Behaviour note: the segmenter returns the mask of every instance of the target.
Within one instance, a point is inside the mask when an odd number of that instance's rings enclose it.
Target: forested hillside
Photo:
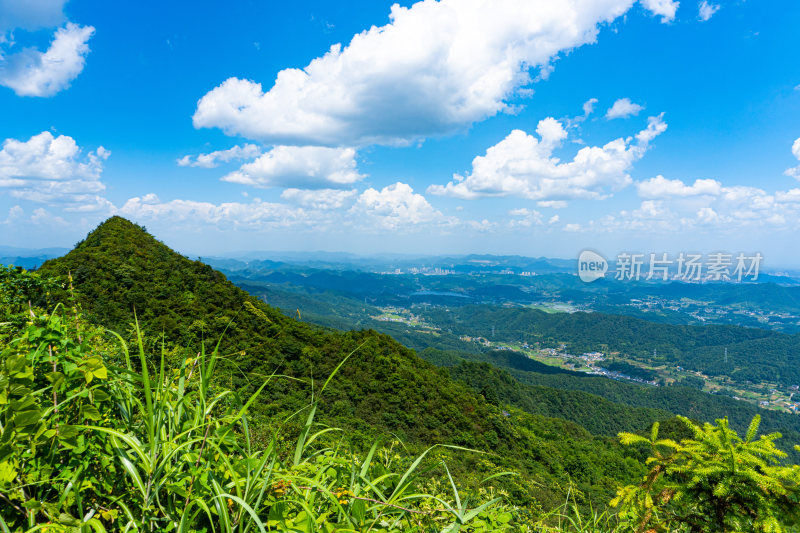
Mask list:
[[[784,334],[761,329],[730,326],[692,326],[655,323],[627,316],[596,313],[547,313],[534,309],[496,307],[483,305],[452,308],[431,308],[424,313],[434,323],[456,334],[490,337],[494,339],[532,343],[555,347],[564,342],[573,354],[601,349],[625,353],[627,357],[654,364],[668,363],[714,375],[725,375],[737,381],[771,381],[789,385],[800,383],[800,336]],[[724,349],[728,348],[728,362],[723,365]]]
[[[508,371],[500,369],[487,363],[473,363],[465,361],[449,369],[453,378],[468,385],[481,394],[491,403],[513,405],[527,412],[565,419],[581,425],[596,435],[616,436],[620,432],[647,431],[655,421],[664,421],[672,418],[673,414],[664,409],[636,407],[625,403],[616,403],[599,396],[577,390],[567,390],[537,385],[528,385],[514,378]]]

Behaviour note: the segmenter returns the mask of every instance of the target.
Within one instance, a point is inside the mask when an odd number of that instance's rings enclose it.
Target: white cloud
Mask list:
[[[605,117],[609,120],[619,118],[626,118],[632,116],[639,115],[637,114],[645,108],[638,104],[634,103],[633,104],[629,98],[622,98],[615,101],[613,105],[607,111]]]
[[[509,214],[515,218],[510,221],[509,225],[512,227],[528,227],[542,225],[543,223],[543,217],[541,213],[537,211],[524,208],[510,210]]]
[[[712,179],[697,179],[692,186],[684,184],[680,179],[670,180],[660,175],[643,182],[637,182],[636,185],[640,198],[659,199],[670,197],[684,197],[704,195],[719,195],[722,189],[721,183]]]
[[[276,146],[253,161],[245,164],[239,170],[222,177],[223,181],[261,187],[328,188],[353,184],[366,176],[358,173],[354,148],[332,148],[313,146]]]
[[[42,226],[57,227],[63,227],[67,225],[67,222],[61,217],[54,215],[43,208],[36,208],[33,213],[30,220],[34,224]]]
[[[338,209],[350,204],[358,193],[356,189],[350,190],[323,189],[313,190],[289,188],[282,192],[281,198],[305,207],[316,209]]]
[[[799,166],[790,168],[785,171],[785,175],[796,178],[800,181],[800,164]],[[800,161],[800,137],[793,142],[792,148],[792,154]]]
[[[545,151],[551,151],[556,147],[560,145],[562,141],[566,139],[568,135],[560,122],[551,117],[547,117],[538,123],[536,131],[540,137],[539,144]]]
[[[301,208],[295,208],[281,204],[264,202],[257,200],[247,204],[235,202],[217,204],[189,200],[177,199],[165,202],[160,201],[156,195],[149,194],[143,197],[135,197],[128,200],[119,210],[119,214],[139,220],[149,219],[164,223],[187,223],[193,227],[202,224],[213,225],[223,229],[241,228],[262,230],[289,227],[309,224],[308,213]]]
[[[428,203],[422,195],[414,193],[411,187],[404,183],[396,183],[379,190],[369,188],[356,198],[357,191],[328,191],[287,189],[282,196],[297,205],[267,202],[257,199],[247,203],[236,202],[214,203],[181,199],[163,201],[154,194],[129,199],[117,212],[134,220],[146,220],[194,229],[208,226],[223,230],[269,231],[278,229],[315,231],[320,232],[345,230],[349,233],[369,234],[384,230],[398,232],[437,228],[446,229],[458,223],[457,219],[446,217]],[[352,203],[352,207],[346,210],[340,209]]]
[[[698,5],[698,11],[700,20],[704,21],[708,21],[720,8],[720,6],[715,4],[711,4],[706,0],[702,0]]]
[[[5,220],[0,219],[0,225],[10,225],[15,224],[21,221],[24,215],[24,211],[22,207],[17,204],[9,209],[7,217]]]
[[[399,230],[410,229],[415,226],[453,223],[436,209],[420,194],[414,193],[411,186],[402,182],[398,182],[383,188],[379,191],[373,188],[366,189],[359,197],[356,203],[351,209],[351,213],[369,218],[385,229]],[[369,230],[369,226],[363,226],[362,229]]]
[[[545,201],[538,201],[537,204],[539,207],[557,209],[562,209],[567,207],[567,202],[559,200],[547,200]]]
[[[406,143],[433,135],[448,134],[500,113],[517,110],[507,100],[534,81],[530,69],[547,69],[560,54],[596,41],[600,26],[619,17],[630,8],[634,0],[495,0],[423,0],[408,8],[393,4],[388,25],[372,28],[354,36],[348,46],[335,45],[323,56],[315,59],[303,69],[288,68],[279,72],[273,86],[265,91],[259,82],[231,77],[199,99],[193,122],[196,127],[220,128],[229,135],[238,135],[272,144],[359,146],[376,143]],[[644,1],[647,8],[662,13],[664,2]]]
[[[590,222],[586,225],[586,229],[612,233],[624,230],[645,231],[652,233],[670,233],[712,231],[737,232],[745,228],[787,229],[792,231],[800,222],[800,189],[770,193],[759,188],[746,186],[724,186],[716,180],[697,180],[690,186],[679,180],[668,180],[660,176],[637,184],[640,196],[645,198],[637,209],[621,211]]]
[[[186,155],[177,160],[178,165],[184,167],[190,167],[213,168],[217,167],[220,162],[228,162],[236,160],[251,159],[256,157],[261,154],[261,150],[258,146],[251,144],[245,144],[240,146],[238,145],[226,150],[215,151],[207,154],[200,154],[194,157]]]
[[[34,180],[72,180],[76,179],[97,180],[102,172],[102,161],[109,156],[110,152],[101,146],[95,151],[88,154],[83,162],[79,158],[81,150],[73,138],[63,135],[54,138],[48,130],[31,137],[27,142],[14,139],[6,139],[0,152],[0,179],[19,178]]]
[[[634,162],[642,157],[655,136],[666,130],[667,126],[661,115],[648,118],[648,126],[633,138],[619,138],[601,147],[582,147],[571,161],[563,163],[553,155],[553,150],[567,135],[559,123],[551,118],[541,121],[537,130],[539,139],[520,130],[514,130],[501,142],[487,149],[486,154],[475,158],[472,163],[472,173],[466,176],[454,175],[454,180],[444,186],[434,184],[427,189],[430,193],[468,199],[487,197],[517,196],[540,201],[561,200],[576,198],[604,198],[612,191],[619,190],[632,182],[628,173]]]
[[[598,98],[591,98],[584,102],[582,106],[583,114],[574,117],[570,117],[563,119],[565,129],[574,129],[579,127],[594,111],[595,106],[598,102]],[[582,141],[574,141],[577,142],[582,143]]]
[[[115,205],[107,199],[98,195],[77,195],[72,198],[73,204],[63,204],[64,211],[68,212],[91,213],[96,213],[101,212],[110,215],[116,213],[117,210]]]
[[[51,28],[61,24],[64,20],[63,7],[67,0],[0,0],[0,35],[10,30],[18,28],[31,31],[43,28]]]
[[[28,48],[4,58],[0,57],[0,85],[11,88],[19,96],[33,96],[44,97],[51,96],[68,87],[84,68],[85,58],[89,51],[88,41],[95,31],[93,27],[68,23],[65,27],[58,29],[50,46],[46,52]]]
[[[796,188],[788,191],[777,192],[775,196],[776,201],[780,203],[795,203],[800,204],[800,189]]]
[[[719,216],[712,208],[708,207],[704,207],[699,209],[697,213],[697,218],[700,223],[715,223],[719,221]]]
[[[582,107],[584,114],[584,118],[587,118],[594,111],[594,107],[598,102],[598,98],[592,98],[583,103]]]
[[[667,125],[663,120],[664,113],[658,114],[660,115],[648,117],[648,126],[643,130],[642,130],[635,135],[638,145],[638,147],[642,152],[647,149],[649,143],[656,137],[667,130]]]
[[[464,221],[464,226],[474,231],[481,232],[490,232],[496,229],[498,225],[496,222],[492,222],[487,219],[483,219],[479,221],[477,220],[472,220]]]
[[[45,131],[25,141],[10,139],[5,140],[0,151],[0,189],[6,189],[15,197],[41,203],[55,203],[62,204],[68,209],[85,211],[98,209],[111,205],[95,194],[105,189],[105,185],[100,181],[104,161],[109,157],[110,152],[101,146],[82,157],[80,148],[72,137],[61,135],[55,138],[50,132]]]
[[[679,2],[672,0],[641,0],[641,2],[644,7],[655,15],[662,17],[661,21],[664,23],[670,22],[674,20],[676,12],[679,6]]]

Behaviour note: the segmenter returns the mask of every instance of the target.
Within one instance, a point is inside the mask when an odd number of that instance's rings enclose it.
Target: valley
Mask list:
[[[431,267],[427,273],[365,272],[355,263],[325,268],[275,262],[274,270],[248,269],[226,270],[233,280],[246,289],[275,303],[288,313],[298,311],[313,323],[341,328],[364,327],[413,338],[407,345],[418,349],[447,347],[468,351],[513,350],[539,362],[589,374],[659,386],[681,383],[714,394],[723,395],[771,410],[797,414],[799,408],[798,375],[782,381],[751,374],[739,377],[736,365],[746,365],[749,358],[757,364],[775,354],[775,358],[798,357],[792,336],[769,333],[786,331],[787,317],[795,317],[789,311],[764,313],[772,294],[783,292],[789,299],[798,294],[793,278],[786,278],[788,284],[745,284],[733,287],[722,284],[697,285],[693,284],[642,287],[611,283],[602,298],[593,296],[597,286],[581,284],[564,273],[531,276],[531,272],[507,273],[464,271],[455,263],[452,270]],[[478,328],[471,325],[491,323],[487,317],[502,313],[504,324],[521,316],[530,316],[529,310],[550,314],[580,315],[590,328],[594,312],[601,322],[611,312],[645,321],[638,324],[662,331],[670,326],[735,323],[740,329],[732,329],[754,344],[752,337],[790,341],[775,347],[767,346],[765,354],[749,354],[739,342],[721,343],[714,341],[703,348],[705,361],[684,360],[682,355],[659,358],[659,347],[673,353],[686,349],[670,344],[637,347],[635,354],[594,334],[592,342],[573,332],[548,332],[547,338],[527,336],[523,330],[509,331],[500,325]],[[621,303],[628,294],[638,295],[647,290],[674,294],[672,301],[665,296],[646,296]],[[681,295],[702,293],[705,301],[694,300]],[[362,291],[364,285],[370,287],[369,295]],[[548,299],[531,302],[536,296]],[[507,284],[499,286],[500,276]],[[781,318],[777,325],[771,317]],[[587,294],[578,293],[584,286]],[[618,302],[597,304],[588,302]]]

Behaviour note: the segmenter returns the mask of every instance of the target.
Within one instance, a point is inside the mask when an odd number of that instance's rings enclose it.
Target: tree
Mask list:
[[[718,532],[747,531],[780,532],[800,518],[798,484],[800,469],[797,465],[783,466],[779,460],[787,455],[773,444],[782,435],[774,433],[756,438],[760,417],[755,415],[743,440],[730,428],[727,418],[717,420],[717,425],[707,423],[700,427],[684,417],[680,417],[695,437],[677,442],[670,439],[658,439],[658,423],[654,424],[650,439],[628,433],[619,434],[621,442],[627,445],[648,445],[653,455],[647,460],[650,470],[640,485],[631,485],[621,488],[610,504],[620,507],[620,519],[636,531],[663,531]]]

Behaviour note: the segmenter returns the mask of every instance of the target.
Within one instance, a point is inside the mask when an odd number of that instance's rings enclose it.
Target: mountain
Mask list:
[[[49,259],[61,256],[66,253],[69,249],[57,248],[32,249],[4,246],[0,246],[0,265],[11,265],[21,267],[28,269],[34,269]]]
[[[9,246],[0,246],[0,255],[5,256],[33,257],[36,256],[47,256],[48,258],[52,258],[60,256],[68,252],[70,249],[57,247],[49,248],[25,248]]]
[[[573,422],[533,415],[504,405],[494,405],[465,384],[454,381],[446,370],[436,368],[388,336],[371,331],[331,332],[290,318],[232,284],[224,275],[201,262],[188,260],[148,234],[144,228],[119,217],[112,217],[92,232],[70,252],[41,266],[40,273],[65,278],[71,274],[77,301],[90,319],[131,339],[134,316],[147,335],[146,344],[158,346],[163,334],[169,353],[194,354],[202,343],[220,342],[225,385],[242,390],[253,390],[275,372],[294,379],[279,379],[266,388],[254,414],[262,432],[307,404],[310,390],[319,390],[319,385],[347,355],[353,353],[328,387],[319,408],[322,422],[347,430],[349,446],[367,446],[377,436],[400,436],[409,446],[419,448],[441,443],[459,445],[493,453],[485,457],[465,452],[452,457],[453,469],[474,476],[510,469],[525,474],[502,482],[516,501],[552,507],[562,502],[564,488],[574,482],[582,493],[596,502],[605,502],[619,484],[635,480],[642,472],[642,465],[612,439],[597,437]]]

